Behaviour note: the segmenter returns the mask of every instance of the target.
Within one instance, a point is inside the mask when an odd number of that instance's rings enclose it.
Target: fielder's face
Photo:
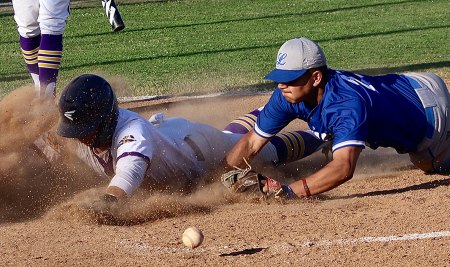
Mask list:
[[[305,101],[312,100],[316,94],[314,92],[314,79],[311,78],[312,76],[309,70],[306,73],[295,80],[290,82],[282,83],[278,83],[278,87],[282,92],[283,95],[288,102],[293,104]]]

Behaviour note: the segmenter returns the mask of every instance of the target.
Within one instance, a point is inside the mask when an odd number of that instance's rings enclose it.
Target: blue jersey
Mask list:
[[[375,150],[378,146],[387,147],[393,147],[400,153],[414,152],[427,133],[427,116],[423,105],[415,89],[419,88],[417,82],[408,76],[393,74],[378,76],[361,75],[344,71],[329,69],[328,79],[322,99],[315,108],[309,109],[303,102],[292,104],[285,99],[280,89],[276,89],[260,114],[255,127],[256,133],[262,137],[269,138],[276,134],[293,120],[298,118],[307,122],[311,130],[315,132],[322,140],[333,140],[332,151],[347,146],[358,146],[363,147],[367,145]]]

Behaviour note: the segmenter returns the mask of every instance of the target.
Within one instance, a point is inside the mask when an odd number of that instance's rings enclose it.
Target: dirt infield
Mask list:
[[[69,170],[57,172],[45,169],[35,162],[33,166],[38,174],[27,174],[10,166],[6,175],[5,166],[1,178],[0,255],[1,266],[258,266],[266,265],[275,266],[450,266],[450,177],[442,175],[426,175],[412,166],[406,155],[397,155],[394,150],[384,149],[373,151],[365,149],[358,164],[357,173],[352,180],[336,189],[310,200],[299,200],[282,203],[261,201],[231,196],[217,183],[207,185],[188,196],[153,194],[141,192],[131,201],[132,206],[119,225],[103,224],[101,220],[81,211],[78,207],[98,195],[107,181],[100,182],[76,164]],[[147,117],[154,113],[163,112],[168,116],[180,116],[196,121],[209,123],[220,129],[234,118],[262,105],[268,99],[268,95],[227,97],[177,101],[167,100],[123,104]],[[182,246],[181,235],[188,226],[196,226],[203,230],[206,239],[200,247],[192,250]],[[315,155],[298,163],[287,166],[290,171],[298,169],[298,177],[310,173],[324,163],[321,155]],[[288,127],[292,129],[305,128],[304,124],[297,122]],[[14,171],[17,175],[25,175],[27,179],[12,179]],[[41,186],[36,190],[36,184],[48,186],[47,191]],[[275,176],[283,177],[284,172],[275,172]]]

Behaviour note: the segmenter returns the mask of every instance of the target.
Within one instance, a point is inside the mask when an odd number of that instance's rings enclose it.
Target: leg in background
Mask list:
[[[41,34],[33,37],[28,38],[20,36],[20,45],[23,56],[29,72],[32,78],[37,90],[39,90],[39,86],[40,84],[39,80],[38,57],[39,48],[41,40]]]
[[[244,134],[250,131],[254,126],[256,122],[257,117],[262,109],[264,108],[262,107],[259,108],[254,110],[238,118],[237,118],[230,123],[224,128],[223,132],[227,133],[231,133]]]
[[[288,132],[280,133],[273,137],[270,142],[275,148],[277,152],[278,160],[277,164],[287,163],[299,160],[308,156],[322,148],[325,143],[310,133],[305,131],[292,131]]]
[[[62,35],[58,35],[42,34],[41,42],[39,51],[38,60],[39,73],[40,89],[40,96],[55,96],[56,92],[56,82],[59,70],[62,57]]]

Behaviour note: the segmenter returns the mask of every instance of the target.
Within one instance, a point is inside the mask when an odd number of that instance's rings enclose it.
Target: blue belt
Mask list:
[[[424,107],[427,121],[428,122],[426,132],[426,137],[430,139],[433,137],[433,134],[435,130],[435,118],[434,114],[433,107],[425,107],[425,103],[422,102],[422,100],[421,96],[418,92],[419,89],[424,89],[429,90],[425,88],[419,83],[419,82],[412,78],[407,76],[405,76],[408,80],[418,95]]]

